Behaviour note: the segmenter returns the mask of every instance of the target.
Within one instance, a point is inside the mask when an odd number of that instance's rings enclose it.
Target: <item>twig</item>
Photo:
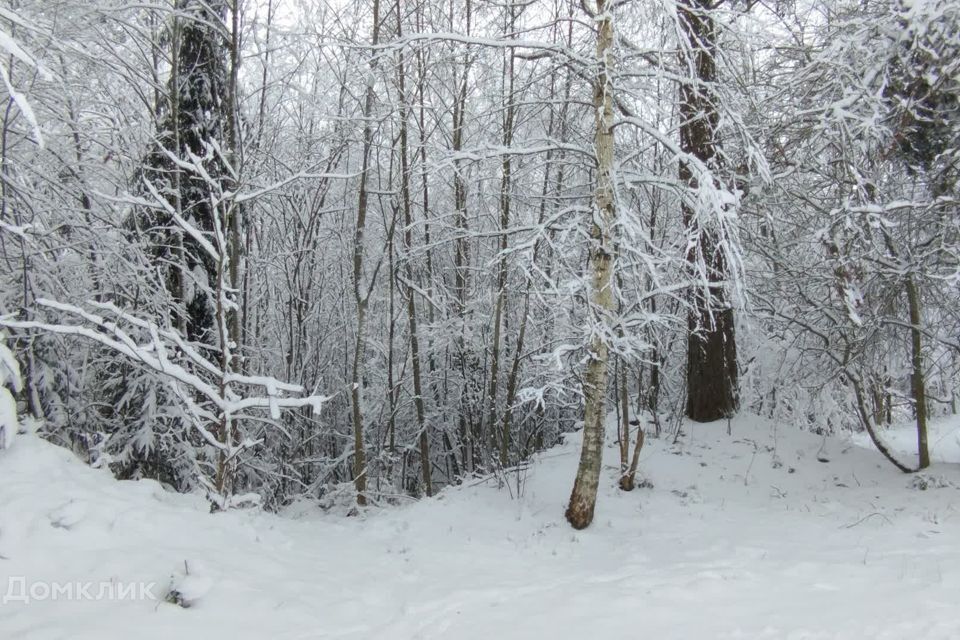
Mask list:
[[[887,523],[893,525],[892,521],[883,514],[878,512],[874,512],[865,516],[859,520],[851,524],[843,526],[846,528],[852,528],[862,523],[868,519],[874,516],[879,516],[883,518]]]

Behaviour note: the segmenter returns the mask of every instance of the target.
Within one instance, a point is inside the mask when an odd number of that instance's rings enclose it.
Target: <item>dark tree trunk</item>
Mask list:
[[[683,221],[691,241],[686,257],[691,278],[705,272],[707,282],[691,287],[688,321],[687,398],[686,415],[693,420],[705,422],[732,416],[738,408],[736,347],[734,331],[734,316],[724,288],[728,269],[720,244],[720,232],[685,200],[682,206]],[[680,65],[689,71],[690,79],[680,87],[681,149],[714,171],[719,165],[719,113],[711,87],[716,81],[715,43],[716,31],[707,0],[679,0],[678,14],[685,42],[680,48]],[[692,189],[698,188],[699,173],[692,168],[690,162],[680,161],[679,178]]]
[[[918,468],[922,470],[930,466],[927,426],[926,385],[923,366],[921,320],[920,295],[912,274],[907,276],[905,282],[908,300],[911,327],[912,367],[911,384],[914,403],[918,445]]]

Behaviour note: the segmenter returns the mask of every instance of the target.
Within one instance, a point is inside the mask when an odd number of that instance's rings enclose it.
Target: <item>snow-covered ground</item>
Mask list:
[[[934,421],[928,429],[928,443],[932,462],[960,463],[960,419]],[[901,455],[903,460],[908,461],[911,465],[915,461],[917,449],[917,434],[913,425],[905,425],[900,427],[886,431],[882,434],[885,442],[891,449]],[[864,432],[853,436],[852,440],[855,444],[868,448],[872,448],[868,434]]]
[[[436,498],[347,518],[302,510],[281,516],[250,512],[209,515],[202,499],[166,493],[153,481],[119,482],[80,463],[68,452],[28,436],[0,455],[0,598],[0,640],[147,639],[485,639],[786,639],[955,640],[960,637],[960,420],[938,425],[932,438],[936,463],[920,484],[851,439],[824,438],[751,418],[735,420],[731,437],[722,424],[685,426],[681,441],[647,439],[641,469],[654,486],[623,494],[614,488],[616,448],[611,442],[595,523],[580,533],[568,528],[562,516],[577,460],[578,437],[540,456],[523,475],[521,497],[492,481],[449,489]],[[185,608],[162,601],[172,583],[193,606]],[[151,583],[155,598],[129,598],[135,585]]]

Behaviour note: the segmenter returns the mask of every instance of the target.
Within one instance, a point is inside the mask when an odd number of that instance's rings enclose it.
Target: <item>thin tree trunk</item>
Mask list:
[[[597,0],[596,26],[598,75],[594,90],[595,130],[595,151],[598,165],[594,220],[591,230],[590,268],[591,281],[589,314],[594,325],[584,377],[585,412],[581,455],[577,474],[565,517],[576,530],[589,526],[593,519],[602,461],[604,422],[606,407],[609,350],[606,334],[609,329],[609,314],[614,310],[612,248],[612,234],[616,216],[614,199],[613,168],[614,150],[612,74],[613,55],[611,51],[614,39],[613,21],[605,0]]]
[[[369,75],[365,96],[362,161],[353,249],[353,261],[352,280],[354,301],[356,309],[356,331],[351,372],[351,389],[352,421],[354,440],[354,483],[357,494],[357,503],[361,506],[366,505],[367,472],[365,454],[363,412],[362,406],[363,364],[365,349],[366,316],[369,292],[364,292],[362,283],[364,268],[364,236],[368,204],[367,184],[374,131],[371,121],[375,99],[375,75],[377,67],[377,56],[372,51],[369,62]],[[373,0],[373,20],[371,44],[375,47],[379,42],[380,18],[380,0]]]
[[[391,459],[391,473],[388,473],[392,482],[392,457],[396,452],[396,416],[399,397],[399,386],[395,383],[394,368],[395,350],[394,346],[395,340],[395,321],[396,315],[395,306],[397,273],[395,265],[395,250],[393,232],[388,239],[388,263],[390,278],[389,283],[387,365],[387,388],[389,416],[388,421],[388,442],[387,446]],[[391,229],[395,229],[395,223],[391,225]],[[393,214],[396,216],[396,209]]]
[[[465,336],[467,329],[467,301],[469,290],[469,253],[466,181],[464,177],[463,160],[456,158],[454,162],[454,198],[455,220],[454,257],[454,312],[459,326],[454,345],[454,353],[465,385],[470,376],[470,367]],[[456,85],[452,111],[452,151],[455,156],[462,150],[471,61],[469,51],[463,58],[463,74]],[[463,389],[459,402],[459,409],[461,438],[465,445],[463,457],[464,466],[469,473],[475,470],[476,445],[473,420],[469,417],[470,409]],[[465,0],[466,27],[464,32],[468,38],[471,34],[472,0]],[[451,0],[450,24],[453,29],[453,8],[459,0]]]
[[[877,426],[873,422],[872,417],[867,405],[866,393],[863,387],[862,381],[848,370],[846,372],[854,391],[857,410],[863,425],[872,441],[882,455],[903,473],[913,473],[919,470],[912,468],[901,462],[879,437]]]
[[[183,271],[185,269],[183,232],[179,225],[172,225],[174,229],[173,248],[173,266],[169,269],[168,285],[177,309],[174,322],[182,335],[187,335],[187,316],[185,308],[181,308],[186,304],[186,292]],[[174,15],[172,31],[171,77],[170,82],[171,91],[170,104],[174,152],[179,154],[181,149],[180,94],[180,69],[181,23],[178,17]],[[173,171],[174,186],[173,190],[174,200],[173,206],[178,215],[183,216],[183,172],[179,168]]]
[[[409,326],[414,388],[414,403],[417,417],[419,450],[421,459],[421,477],[427,496],[432,496],[431,466],[428,429],[426,422],[423,392],[422,373],[413,272],[410,260],[410,252],[412,248],[412,220],[408,150],[408,114],[405,91],[405,67],[401,49],[397,67],[400,110],[400,132],[401,198],[404,214],[404,242],[407,255],[404,263],[407,282],[407,314]],[[397,28],[397,37],[402,39],[401,0],[396,0]]]
[[[428,64],[423,47],[418,47],[416,53],[418,71],[417,84],[419,150],[420,171],[422,194],[422,203],[424,219],[424,241],[427,247],[426,253],[428,308],[428,320],[431,326],[435,325],[435,306],[432,302],[434,291],[434,272],[430,219],[431,209],[430,205],[429,168],[427,162],[427,128],[426,113],[427,109],[426,84]],[[449,431],[449,427],[445,425],[443,429],[443,440],[449,465],[452,469],[452,479],[461,476],[460,467]],[[437,373],[436,350],[432,339],[428,339],[427,348],[430,379],[436,381]],[[436,406],[445,406],[445,398],[441,397],[441,386],[434,381],[433,393]],[[416,15],[416,27],[419,32],[423,32],[423,5]]]
[[[900,469],[907,472],[922,470],[930,465],[927,429],[926,384],[923,369],[921,320],[922,312],[919,292],[912,273],[907,272],[904,284],[907,296],[910,322],[911,348],[911,392],[914,402],[918,447],[918,469],[909,469],[898,462],[878,445],[878,449]],[[900,257],[890,233],[883,232],[884,242],[890,254],[895,258]],[[858,403],[863,404],[863,392],[858,392],[857,397]],[[878,444],[878,437],[871,431],[871,438]]]
[[[615,385],[617,396],[617,410],[619,437],[618,436],[621,467],[621,475],[625,474],[627,469],[630,449],[629,442],[630,427],[629,422],[629,405],[627,385],[626,364],[623,358],[618,358],[615,367]]]
[[[520,367],[530,315],[530,303],[532,280],[528,275],[525,286],[523,307],[513,361],[507,382],[506,399],[501,430],[501,466],[509,466],[509,451],[512,437],[511,428],[513,413],[513,404],[515,400],[518,384]],[[542,227],[546,218],[547,204],[553,160],[552,150],[548,150],[546,155],[537,225],[539,229],[538,233],[543,232]],[[569,76],[565,86],[565,92],[559,119],[561,123],[561,139],[565,139],[567,123],[566,117],[569,100],[570,85]],[[555,134],[556,117],[551,107],[547,125],[548,136],[552,138]],[[542,245],[542,239],[538,239],[534,244],[531,260],[532,265],[538,264],[538,259]],[[555,75],[551,79],[549,99],[553,101],[555,94]],[[562,164],[559,172],[562,176]],[[558,184],[563,183],[561,177]]]
[[[499,385],[503,316],[505,312],[507,268],[506,260],[507,234],[511,216],[512,158],[511,154],[504,154],[501,159],[500,216],[500,233],[498,247],[495,308],[489,385],[485,403],[485,442],[489,439],[491,452],[496,450],[496,405]],[[512,144],[515,114],[514,77],[515,48],[509,47],[503,73],[507,84],[506,93],[507,104],[504,117],[502,143],[504,148],[509,148]],[[508,30],[512,36],[516,17],[514,11],[515,5],[510,4],[510,10]]]
[[[630,432],[628,384],[628,369],[624,360],[620,360],[619,373],[619,384],[618,388],[621,420],[620,426],[621,432],[621,476],[619,482],[620,489],[626,491],[632,491],[635,487],[636,474],[639,463],[639,456],[645,440],[643,426],[638,414],[636,439],[631,457],[630,455]],[[642,375],[637,378],[642,380]]]
[[[908,274],[905,281],[911,326],[912,368],[912,391],[915,407],[918,448],[919,469],[926,469],[930,464],[927,431],[926,385],[923,368],[920,297],[913,276]]]
[[[231,22],[229,51],[230,67],[227,93],[225,139],[225,153],[233,171],[227,170],[224,190],[236,191],[238,187],[239,173],[242,166],[242,150],[239,138],[238,77],[241,60],[240,43],[240,0],[232,0],[230,4]],[[231,200],[227,207],[225,219],[229,237],[228,282],[233,295],[238,297],[242,294],[241,281],[241,261],[243,257],[243,206]],[[236,299],[227,313],[229,329],[228,339],[236,345],[232,348],[239,354],[241,353],[241,321],[240,312],[244,305],[242,300]]]

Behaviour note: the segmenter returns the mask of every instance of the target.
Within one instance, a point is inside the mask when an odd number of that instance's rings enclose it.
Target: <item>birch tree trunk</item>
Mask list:
[[[614,29],[606,0],[597,0],[596,28],[597,32],[596,62],[598,66],[594,92],[595,128],[595,151],[597,159],[597,179],[589,265],[591,276],[589,321],[593,324],[583,385],[585,408],[582,448],[578,470],[565,518],[576,529],[582,529],[590,525],[593,519],[602,460],[608,374],[609,348],[607,342],[609,315],[614,309],[613,282],[613,245],[612,231],[615,220],[614,189],[612,176],[614,152],[612,74]]]

